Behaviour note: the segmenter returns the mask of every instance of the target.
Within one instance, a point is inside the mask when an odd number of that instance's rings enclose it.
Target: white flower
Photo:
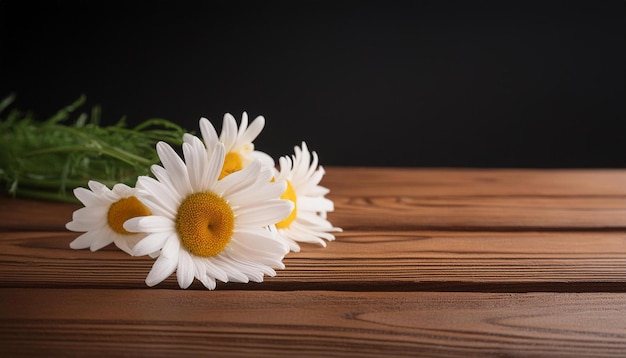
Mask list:
[[[318,166],[318,157],[316,153],[310,153],[304,141],[301,148],[295,146],[295,153],[292,157],[284,156],[279,159],[280,171],[275,171],[275,179],[287,181],[287,188],[281,197],[294,202],[294,209],[287,218],[279,222],[275,226],[280,236],[288,243],[291,251],[297,252],[301,249],[297,242],[317,243],[325,247],[327,243],[323,240],[333,241],[336,237],[330,232],[341,232],[342,228],[334,227],[327,219],[327,212],[334,211],[334,203],[324,196],[330,191],[319,184],[325,172],[322,166]]]
[[[242,169],[256,159],[261,161],[263,165],[269,168],[273,168],[275,164],[271,156],[261,151],[255,150],[253,142],[263,129],[265,124],[265,119],[262,115],[257,117],[248,125],[248,115],[244,111],[239,129],[233,116],[227,112],[224,116],[221,133],[218,138],[217,132],[214,127],[208,119],[204,117],[200,119],[199,124],[200,129],[204,143],[208,151],[208,157],[211,157],[211,152],[217,143],[222,142],[224,145],[226,154],[223,168],[219,178],[220,179],[227,175]],[[184,134],[183,140],[189,143],[192,137],[190,134]]]
[[[168,144],[160,141],[157,145],[157,153],[164,167],[155,164],[151,169],[156,179],[146,176],[139,176],[137,186],[142,192],[142,199],[154,215],[129,219],[123,226],[129,231],[149,233],[146,237],[135,245],[133,252],[137,256],[160,252],[146,279],[146,284],[151,287],[161,282],[175,272],[179,286],[186,289],[196,277],[209,289],[216,288],[216,280],[240,282],[262,282],[264,274],[275,276],[274,268],[284,268],[283,258],[289,251],[288,247],[266,228],[286,217],[294,206],[291,202],[279,199],[286,187],[286,182],[271,182],[272,170],[263,167],[259,161],[253,161],[243,169],[218,180],[224,163],[225,147],[222,143],[216,144],[209,158],[205,147],[200,139],[194,136],[187,136],[183,148],[184,162]]]
[[[66,224],[66,228],[72,231],[85,232],[70,243],[70,247],[74,249],[81,249],[90,248],[92,252],[98,250],[112,243],[127,253],[132,254],[132,247],[146,235],[139,233],[133,233],[124,229],[123,224],[128,219],[139,216],[151,215],[150,211],[137,197],[137,190],[121,183],[114,185],[112,190],[97,181],[92,180],[87,183],[90,190],[80,187],[74,189],[74,194],[78,200],[82,202],[84,207],[74,211],[72,220]]]

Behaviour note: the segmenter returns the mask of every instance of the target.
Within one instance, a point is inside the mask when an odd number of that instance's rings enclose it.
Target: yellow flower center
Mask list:
[[[134,233],[126,231],[123,226],[124,222],[131,218],[151,215],[151,211],[134,196],[120,199],[110,206],[107,215],[108,226],[116,233],[127,235],[134,234]]]
[[[242,159],[239,153],[235,152],[228,152],[225,156],[224,164],[219,179],[221,179],[228,175],[240,170],[243,169]]]
[[[175,223],[182,244],[188,251],[197,256],[202,257],[210,257],[219,254],[228,244],[233,234],[235,220],[233,211],[229,204],[222,198],[211,192],[201,192],[192,194],[186,197],[179,207]]]
[[[284,219],[276,224],[276,227],[280,229],[288,228],[295,219],[297,212],[297,200],[296,193],[290,181],[286,181],[287,183],[287,187],[285,191],[280,198],[286,200],[291,200],[294,204],[294,208],[288,216]]]

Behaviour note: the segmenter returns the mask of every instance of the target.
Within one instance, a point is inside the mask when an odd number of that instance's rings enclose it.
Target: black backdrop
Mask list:
[[[17,105],[44,118],[85,93],[89,104],[100,104],[108,124],[125,115],[132,124],[151,117],[166,117],[195,132],[200,116],[210,118],[219,129],[224,112],[230,112],[239,120],[244,110],[252,117],[264,114],[267,124],[255,145],[275,157],[289,153],[303,140],[319,154],[323,165],[507,167],[626,167],[624,86],[625,36],[624,1],[226,1],[56,1],[0,0],[0,96],[17,93]]]

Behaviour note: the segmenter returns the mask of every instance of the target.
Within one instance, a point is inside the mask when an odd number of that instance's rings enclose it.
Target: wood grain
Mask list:
[[[626,169],[491,169],[439,168],[400,168],[332,167],[327,169],[321,184],[329,188],[332,194],[360,197],[364,194],[381,196],[446,197],[471,196],[495,196],[518,197],[522,196],[545,197],[571,196],[582,197],[594,196],[609,197],[626,197]]]
[[[111,355],[163,357],[170,356],[238,355],[315,357],[326,356],[367,357],[394,356],[400,357],[427,356],[494,356],[507,351],[519,356],[596,357],[621,357],[626,350],[626,293],[585,294],[531,293],[527,294],[449,293],[407,292],[361,293],[317,291],[309,292],[255,292],[147,290],[69,289],[0,289],[0,350],[5,357],[23,354],[52,356]]]
[[[329,219],[333,224],[346,230],[379,230],[387,228],[395,230],[490,230],[546,230],[577,229],[581,230],[600,229],[626,231],[626,197],[558,197],[554,198],[532,197],[515,198],[507,197],[416,197],[405,195],[400,197],[372,195],[346,196],[336,193],[333,196],[336,211],[329,213]],[[72,212],[81,207],[74,205],[42,202],[17,199],[0,199],[0,231],[66,231],[65,224],[72,220]]]
[[[206,291],[197,281],[187,290],[179,289],[174,276],[150,289],[143,282],[154,260],[147,257],[131,257],[111,246],[96,252],[69,249],[69,243],[80,234],[64,229],[77,205],[0,197],[0,357],[169,356],[306,357],[470,357],[624,357],[626,343],[626,170],[588,170],[349,168],[330,167],[323,181],[336,208],[328,215],[332,223],[344,229],[326,248],[304,244],[301,252],[286,255],[285,269],[257,284],[219,284],[216,291]]]
[[[328,215],[333,224],[348,230],[379,230],[387,228],[394,230],[423,230],[427,229],[486,230],[493,228],[500,230],[553,230],[577,228],[583,230],[593,229],[626,230],[626,170],[528,170],[496,169],[473,170],[467,169],[335,168],[330,168],[322,184],[332,189],[328,197],[334,201],[336,210]],[[37,201],[0,197],[0,230],[54,230],[65,231],[65,223],[71,220],[71,213],[81,206]]]
[[[380,290],[390,288],[409,290],[434,290],[465,286],[464,290],[494,290],[496,285],[505,285],[507,290],[539,289],[548,285],[560,284],[560,290],[577,291],[597,290],[626,291],[626,234],[610,232],[559,232],[549,233],[428,231],[366,232],[352,231],[338,234],[337,239],[325,248],[315,245],[304,245],[301,252],[288,254],[284,261],[286,269],[277,271],[277,277],[268,277],[266,283],[254,289],[338,289],[342,288]],[[143,281],[154,261],[147,257],[132,257],[111,246],[96,252],[69,249],[69,242],[75,237],[76,233],[46,232],[6,232],[0,240],[0,274],[2,287],[128,287],[145,288]],[[245,289],[250,285],[222,284],[218,288]],[[177,288],[174,277],[160,285],[167,288]]]
[[[444,230],[533,230],[578,229],[582,230],[599,229],[626,230],[626,198],[570,197],[547,198],[539,197],[460,197],[426,198],[405,196],[399,197],[374,196],[349,197],[334,195],[336,212],[330,213],[329,218],[337,225],[348,230],[374,230],[388,228],[399,230],[439,229]]]
[[[49,201],[39,201],[37,200],[0,196],[0,235],[2,235],[2,231],[29,231],[36,230],[49,231],[53,230],[58,231],[66,231],[65,224],[72,220],[72,212],[83,206]]]

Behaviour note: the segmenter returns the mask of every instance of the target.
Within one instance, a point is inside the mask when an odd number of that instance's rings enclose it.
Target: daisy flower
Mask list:
[[[330,191],[319,184],[325,172],[322,166],[318,166],[318,155],[314,152],[310,153],[304,141],[301,147],[295,146],[295,154],[290,157],[285,155],[279,159],[280,171],[275,170],[275,180],[287,181],[287,188],[281,197],[294,203],[294,208],[287,218],[274,225],[280,237],[284,239],[289,246],[291,251],[297,252],[301,249],[297,242],[316,243],[326,247],[326,240],[331,241],[336,238],[330,232],[341,232],[342,228],[334,227],[327,219],[327,213],[334,210],[334,203],[324,196]]]
[[[255,150],[253,142],[263,129],[265,124],[265,119],[262,115],[257,117],[248,125],[248,116],[246,112],[243,112],[241,123],[238,129],[234,116],[228,113],[224,114],[221,134],[218,136],[214,127],[207,118],[202,117],[199,122],[200,130],[206,147],[209,152],[208,156],[218,142],[223,142],[226,154],[222,171],[218,179],[221,179],[227,175],[240,170],[256,159],[260,160],[266,167],[273,168],[275,165],[273,158],[267,154],[261,151]],[[182,137],[185,142],[191,142],[191,134],[187,134]]]
[[[124,228],[129,231],[149,234],[135,245],[133,252],[138,256],[160,252],[145,281],[148,286],[153,286],[163,281],[175,272],[180,288],[187,288],[196,277],[207,289],[215,289],[217,280],[224,282],[262,282],[264,275],[275,276],[275,268],[284,268],[282,261],[290,249],[265,227],[283,219],[293,210],[293,203],[279,199],[287,184],[283,181],[271,182],[272,170],[263,167],[259,161],[254,161],[242,169],[218,181],[225,159],[225,144],[216,143],[210,157],[201,140],[194,136],[188,136],[182,147],[184,160],[165,142],[159,142],[155,148],[163,166],[153,165],[152,170],[155,178],[140,175],[137,182],[143,200],[152,212],[150,216],[132,218],[124,223]]]
[[[92,180],[88,182],[89,189],[81,187],[74,189],[74,195],[84,206],[73,213],[72,221],[66,223],[66,228],[72,231],[85,232],[70,243],[70,247],[74,249],[84,249],[89,247],[92,251],[96,251],[112,243],[127,253],[132,255],[132,249],[137,242],[145,236],[144,234],[128,232],[123,226],[124,222],[128,219],[139,216],[151,215],[150,211],[137,197],[137,190],[121,183],[114,185],[112,190],[99,182]]]

